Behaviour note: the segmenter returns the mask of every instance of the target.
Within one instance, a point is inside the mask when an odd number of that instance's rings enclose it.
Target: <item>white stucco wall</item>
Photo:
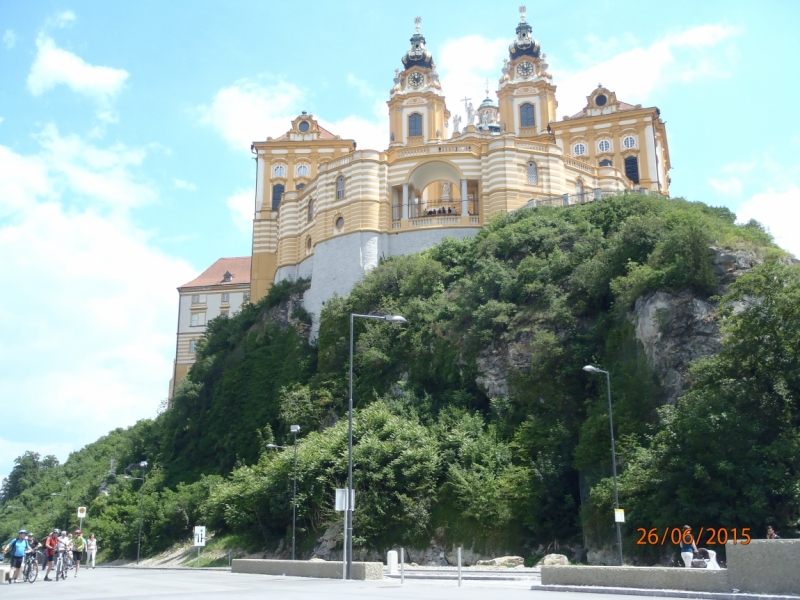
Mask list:
[[[311,285],[304,297],[304,306],[313,316],[312,339],[316,337],[319,326],[319,319],[324,302],[336,295],[346,296],[357,283],[385,257],[410,254],[422,251],[439,243],[447,237],[455,237],[461,239],[475,235],[480,228],[453,228],[449,229],[431,229],[390,234],[369,232],[358,232],[329,239],[316,245],[313,257],[309,257],[299,264],[280,268],[276,274],[275,282],[303,277],[311,277]]]

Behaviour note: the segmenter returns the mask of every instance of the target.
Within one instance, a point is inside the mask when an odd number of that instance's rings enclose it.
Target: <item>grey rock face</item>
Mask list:
[[[499,398],[508,396],[509,391],[508,384],[508,377],[513,372],[527,373],[530,369],[531,353],[530,349],[531,337],[529,333],[523,333],[518,340],[508,344],[492,344],[483,350],[477,360],[477,364],[480,374],[476,379],[476,383],[483,389],[489,398]]]

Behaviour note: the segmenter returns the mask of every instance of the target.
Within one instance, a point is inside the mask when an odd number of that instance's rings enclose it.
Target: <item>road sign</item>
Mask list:
[[[78,519],[82,519],[86,518],[87,508],[85,507],[78,507],[77,514]]]
[[[194,526],[194,546],[197,547],[205,546],[206,538],[206,526]]]
[[[340,512],[348,510],[347,501],[347,488],[343,489],[336,489],[335,510]],[[355,499],[354,490],[351,490],[350,497],[350,501],[351,509],[354,510],[355,506]]]
[[[615,522],[621,523],[625,523],[625,516],[624,509],[615,509]]]

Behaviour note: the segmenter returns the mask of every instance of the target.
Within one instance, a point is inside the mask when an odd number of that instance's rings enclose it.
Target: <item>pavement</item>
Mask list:
[[[375,598],[402,600],[485,600],[492,597],[508,600],[596,600],[599,596],[579,593],[532,591],[530,581],[464,581],[460,589],[453,580],[407,580],[403,586],[396,580],[370,581],[351,581],[296,578],[231,573],[226,571],[170,570],[124,568],[99,568],[94,570],[82,570],[77,578],[70,577],[65,581],[44,582],[40,577],[34,584],[21,583],[1,586],[0,591],[1,598],[29,598],[43,594],[63,600],[84,600],[95,598],[123,600],[145,598],[152,600],[210,597],[234,597],[238,600],[273,598],[283,600],[307,600],[310,596],[328,600],[365,600]],[[632,600],[634,596],[624,595],[625,600]]]

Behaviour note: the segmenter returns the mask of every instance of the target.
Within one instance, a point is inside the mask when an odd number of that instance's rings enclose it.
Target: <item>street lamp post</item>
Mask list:
[[[65,497],[66,499],[65,521],[64,526],[64,530],[67,530],[68,517],[70,500],[69,494],[70,486],[70,482],[66,480],[65,484],[66,490],[66,494],[51,493],[51,496],[56,497]]]
[[[295,560],[296,551],[295,550],[296,546],[295,542],[296,538],[296,499],[297,477],[297,434],[300,430],[300,425],[291,425],[290,430],[294,435],[294,465],[293,488],[293,505],[292,540],[292,560]],[[267,444],[266,447],[272,449],[285,449],[285,446],[281,446],[273,444]]]
[[[141,537],[143,513],[143,492],[145,481],[145,473],[143,472],[141,478],[125,475],[124,478],[130,480],[138,480],[142,482],[140,490],[140,509],[138,533],[137,552],[137,566],[139,563],[140,559]],[[144,471],[148,464],[146,461],[142,461],[137,465]],[[132,467],[128,467],[129,470]]]
[[[612,467],[614,486],[615,509],[619,509],[618,489],[617,478],[615,450],[615,444],[613,426],[613,415],[611,399],[610,380],[610,376],[609,372],[597,368],[591,365],[585,365],[583,370],[590,373],[605,373],[607,381],[607,392],[609,411],[612,461]],[[620,567],[623,565],[623,557],[622,548],[621,529],[620,522],[615,520],[619,552]]]
[[[397,315],[366,315],[350,313],[350,350],[349,373],[348,454],[348,482],[346,494],[346,542],[345,546],[346,560],[346,579],[352,579],[352,544],[353,522],[353,444],[353,377],[354,335],[354,319],[358,318],[384,321],[397,324],[404,324],[408,322],[404,317]]]

